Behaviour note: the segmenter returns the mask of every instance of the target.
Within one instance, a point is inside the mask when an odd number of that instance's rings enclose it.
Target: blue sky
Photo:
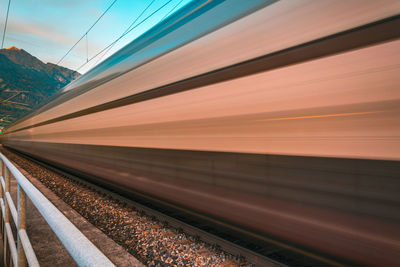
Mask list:
[[[114,0],[12,0],[10,8],[8,25],[5,40],[4,47],[15,46],[27,51],[45,62],[57,63],[61,58],[72,46],[89,28]],[[88,41],[89,59],[120,36],[152,0],[118,0],[96,25],[88,35]],[[132,31],[117,43],[102,59],[103,60],[157,23],[174,7],[180,2],[174,12],[192,0],[172,0],[167,5],[144,23]],[[86,39],[84,38],[60,64],[72,69],[76,69],[86,61]],[[156,0],[136,23],[145,18],[167,2],[169,0]],[[0,27],[2,36],[8,1],[4,0],[0,2]],[[92,68],[98,60],[98,57],[78,71],[83,73]]]

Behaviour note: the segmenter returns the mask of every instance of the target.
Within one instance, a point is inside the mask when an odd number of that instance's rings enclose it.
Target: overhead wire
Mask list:
[[[59,64],[72,50],[86,35],[87,38],[87,35],[90,31],[100,20],[110,9],[116,2],[118,0],[114,0],[102,14],[91,26],[81,37],[67,52],[57,63],[58,66]]]
[[[169,0],[160,7],[145,18],[141,21],[119,37],[114,41],[99,52],[95,55],[88,60],[90,61],[88,61],[83,64],[78,68],[75,71],[79,72],[78,71],[89,62],[105,51],[111,46],[113,45],[129,33],[133,30],[139,26],[156,13],[172,1],[173,0]]]
[[[124,32],[122,35],[126,34],[129,30],[138,20],[148,9],[155,1],[156,0],[152,0],[146,7],[139,15],[129,26]],[[113,43],[101,57],[97,61],[95,65],[100,62],[103,57],[113,48],[116,43],[117,42]]]
[[[4,46],[4,43],[6,31],[8,20],[9,15],[9,11],[11,0],[9,0],[8,3],[7,11],[6,13],[6,17],[5,24],[3,32],[2,41],[1,47],[3,50]]]
[[[177,8],[183,1],[184,0],[180,0],[166,15],[159,21],[162,21],[163,20]]]
[[[88,45],[89,47],[88,42],[88,36],[86,33],[86,58],[88,62],[89,52],[89,48]]]

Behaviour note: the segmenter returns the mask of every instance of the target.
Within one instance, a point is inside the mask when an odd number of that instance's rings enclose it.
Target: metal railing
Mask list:
[[[43,217],[75,261],[80,266],[115,266],[112,262],[67,219],[29,180],[0,152],[0,160],[1,164],[0,175],[0,193],[1,219],[1,232],[3,240],[4,254],[3,253],[4,266],[15,266],[19,267],[30,266],[40,266],[28,237],[26,230],[26,197],[28,197]],[[10,193],[12,176],[17,181],[17,202],[18,210],[15,206]],[[10,222],[11,216],[17,229],[17,243],[15,241]]]

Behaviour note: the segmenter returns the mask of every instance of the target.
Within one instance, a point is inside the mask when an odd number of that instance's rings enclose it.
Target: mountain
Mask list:
[[[30,54],[24,50],[13,46],[6,49],[0,49],[0,128],[4,127],[33,110],[40,104],[56,93],[62,88],[73,80],[79,77],[80,74],[67,68],[50,63],[45,63]]]

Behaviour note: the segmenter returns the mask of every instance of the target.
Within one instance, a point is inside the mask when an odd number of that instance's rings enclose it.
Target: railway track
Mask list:
[[[159,201],[153,201],[147,197],[132,196],[128,198],[98,184],[91,183],[70,173],[16,151],[4,150],[5,154],[13,161],[36,177],[48,187],[89,221],[100,229],[144,263],[151,266],[169,266],[202,265],[225,266],[339,266],[345,264],[334,259],[309,252],[275,240],[261,240],[247,236],[241,231],[236,231],[233,226],[227,227],[209,218],[202,218],[197,214],[191,214],[168,203],[161,205]],[[139,220],[140,224],[134,223],[139,232],[134,233],[127,231],[127,225],[123,221],[133,222],[131,216],[126,216],[134,214],[134,222]],[[91,200],[103,207],[113,206],[108,214],[98,210]],[[83,195],[83,200],[77,200],[77,195]],[[73,186],[74,190],[64,189],[69,186]],[[86,203],[87,207],[82,207],[82,203]],[[153,244],[158,243],[162,244],[157,247]],[[54,176],[58,178],[58,182],[55,182]],[[93,196],[100,198],[94,200]],[[110,221],[104,223],[104,219]],[[171,242],[175,244],[165,245]],[[62,183],[62,187],[57,183]]]

